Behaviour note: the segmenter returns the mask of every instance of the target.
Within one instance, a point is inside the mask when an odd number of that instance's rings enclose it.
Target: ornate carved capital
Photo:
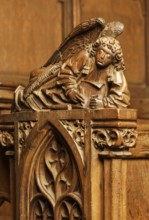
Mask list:
[[[36,122],[30,121],[26,121],[22,122],[19,122],[18,126],[19,132],[19,147],[23,147],[25,146],[25,142],[30,132],[34,126]]]
[[[136,146],[137,136],[137,129],[136,131],[137,123],[137,115],[135,110],[120,110],[104,109],[106,110],[101,110],[101,112],[99,112],[99,116],[92,121],[92,128],[91,137],[93,146],[98,150],[100,156],[111,157],[125,157],[132,156],[131,149],[135,147]]]
[[[14,138],[12,134],[12,133],[9,132],[4,130],[0,130],[0,146],[3,147],[9,147],[14,145]]]
[[[109,155],[110,150],[111,151],[115,154],[120,155],[130,155],[132,154],[128,151],[129,149],[130,148],[135,147],[137,138],[137,133],[135,129],[133,128],[99,128],[92,131],[92,140],[95,148],[96,148],[101,151],[100,152],[99,154],[102,155]]]

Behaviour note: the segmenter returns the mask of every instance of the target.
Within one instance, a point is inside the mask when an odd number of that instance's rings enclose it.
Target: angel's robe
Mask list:
[[[130,96],[126,80],[124,74],[122,70],[117,71],[112,64],[105,68],[101,68],[96,64],[95,57],[93,57],[86,51],[84,50],[77,54],[65,62],[62,66],[60,75],[58,79],[58,84],[60,84],[66,93],[69,89],[74,89],[78,90],[80,94],[84,97],[85,101],[84,107],[90,107],[90,101],[91,97],[96,96],[102,100],[103,106],[101,107],[108,108],[124,108],[128,106],[130,100]]]
[[[128,106],[130,98],[128,89],[125,77],[122,70],[116,71],[113,65],[101,69],[95,62],[95,57],[90,54],[87,50],[82,50],[64,62],[60,64],[49,65],[48,67],[42,68],[39,70],[40,74],[36,76],[36,71],[30,83],[26,88],[21,88],[16,91],[16,103],[18,110],[22,110],[22,103],[26,109],[26,107],[38,111],[49,108],[49,109],[74,108],[90,108],[90,102],[91,98],[96,96],[101,99],[103,108],[124,108]],[[77,92],[84,98],[84,102],[83,106],[79,103],[74,103],[70,98],[68,94],[72,90]]]

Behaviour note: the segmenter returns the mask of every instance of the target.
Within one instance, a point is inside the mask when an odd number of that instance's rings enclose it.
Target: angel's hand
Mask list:
[[[90,108],[94,109],[101,108],[103,107],[103,103],[101,98],[97,95],[93,95],[90,100]]]
[[[71,100],[72,101],[75,103],[80,103],[82,106],[84,103],[84,98],[78,93],[79,92],[73,89],[69,90],[69,92],[67,94],[67,95]]]

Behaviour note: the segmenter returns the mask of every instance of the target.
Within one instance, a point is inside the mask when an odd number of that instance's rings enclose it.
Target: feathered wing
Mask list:
[[[48,65],[57,63],[61,61],[64,62],[75,54],[77,53],[91,44],[95,42],[101,32],[104,28],[105,26],[105,22],[103,18],[93,18],[85,22],[83,22],[74,28],[72,32],[68,35],[60,46],[54,53],[50,58],[43,66],[43,67],[47,67]]]
[[[80,82],[81,77],[87,75],[93,71],[94,66],[95,62],[94,58],[96,50],[100,43],[101,38],[111,36],[109,37],[115,38],[123,32],[124,26],[121,22],[111,22],[105,25],[104,19],[100,18],[94,18],[82,23],[75,28],[68,36],[47,62],[46,62],[44,66],[39,69],[41,71],[34,71],[31,78],[30,83],[26,88],[19,88],[16,92],[16,105],[18,110],[21,111],[22,105],[33,110],[38,111],[45,108],[54,109],[60,109],[65,107],[68,108],[69,104],[73,104],[78,107],[83,106],[84,104],[84,99],[82,95],[80,95],[80,90],[78,90],[78,86]]]

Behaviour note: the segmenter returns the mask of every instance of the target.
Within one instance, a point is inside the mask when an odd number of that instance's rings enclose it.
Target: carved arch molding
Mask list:
[[[30,135],[25,137],[27,141],[26,145],[21,145],[22,149],[18,153],[20,172],[20,196],[18,196],[20,200],[20,214],[21,219],[35,220],[40,219],[58,219],[56,220],[65,219],[84,219],[83,202],[82,174],[83,164],[83,159],[79,150],[82,145],[75,144],[69,132],[64,128],[65,124],[65,119],[60,122],[56,122],[54,126],[48,121],[44,124],[40,125],[40,129],[38,123],[34,122],[35,124],[34,128],[30,129],[28,125]],[[77,130],[79,131],[81,125],[77,124],[76,126],[72,120],[71,124],[74,125],[72,135],[76,133],[79,140],[80,138],[79,133],[77,134]],[[19,125],[18,127],[19,133],[22,132]],[[20,143],[22,139],[22,135],[20,135],[19,142]],[[26,121],[21,123],[29,124],[31,123]],[[65,133],[65,139],[61,136]],[[28,187],[24,191],[24,186]],[[58,129],[54,128],[58,126]],[[34,138],[38,136],[38,138]]]

